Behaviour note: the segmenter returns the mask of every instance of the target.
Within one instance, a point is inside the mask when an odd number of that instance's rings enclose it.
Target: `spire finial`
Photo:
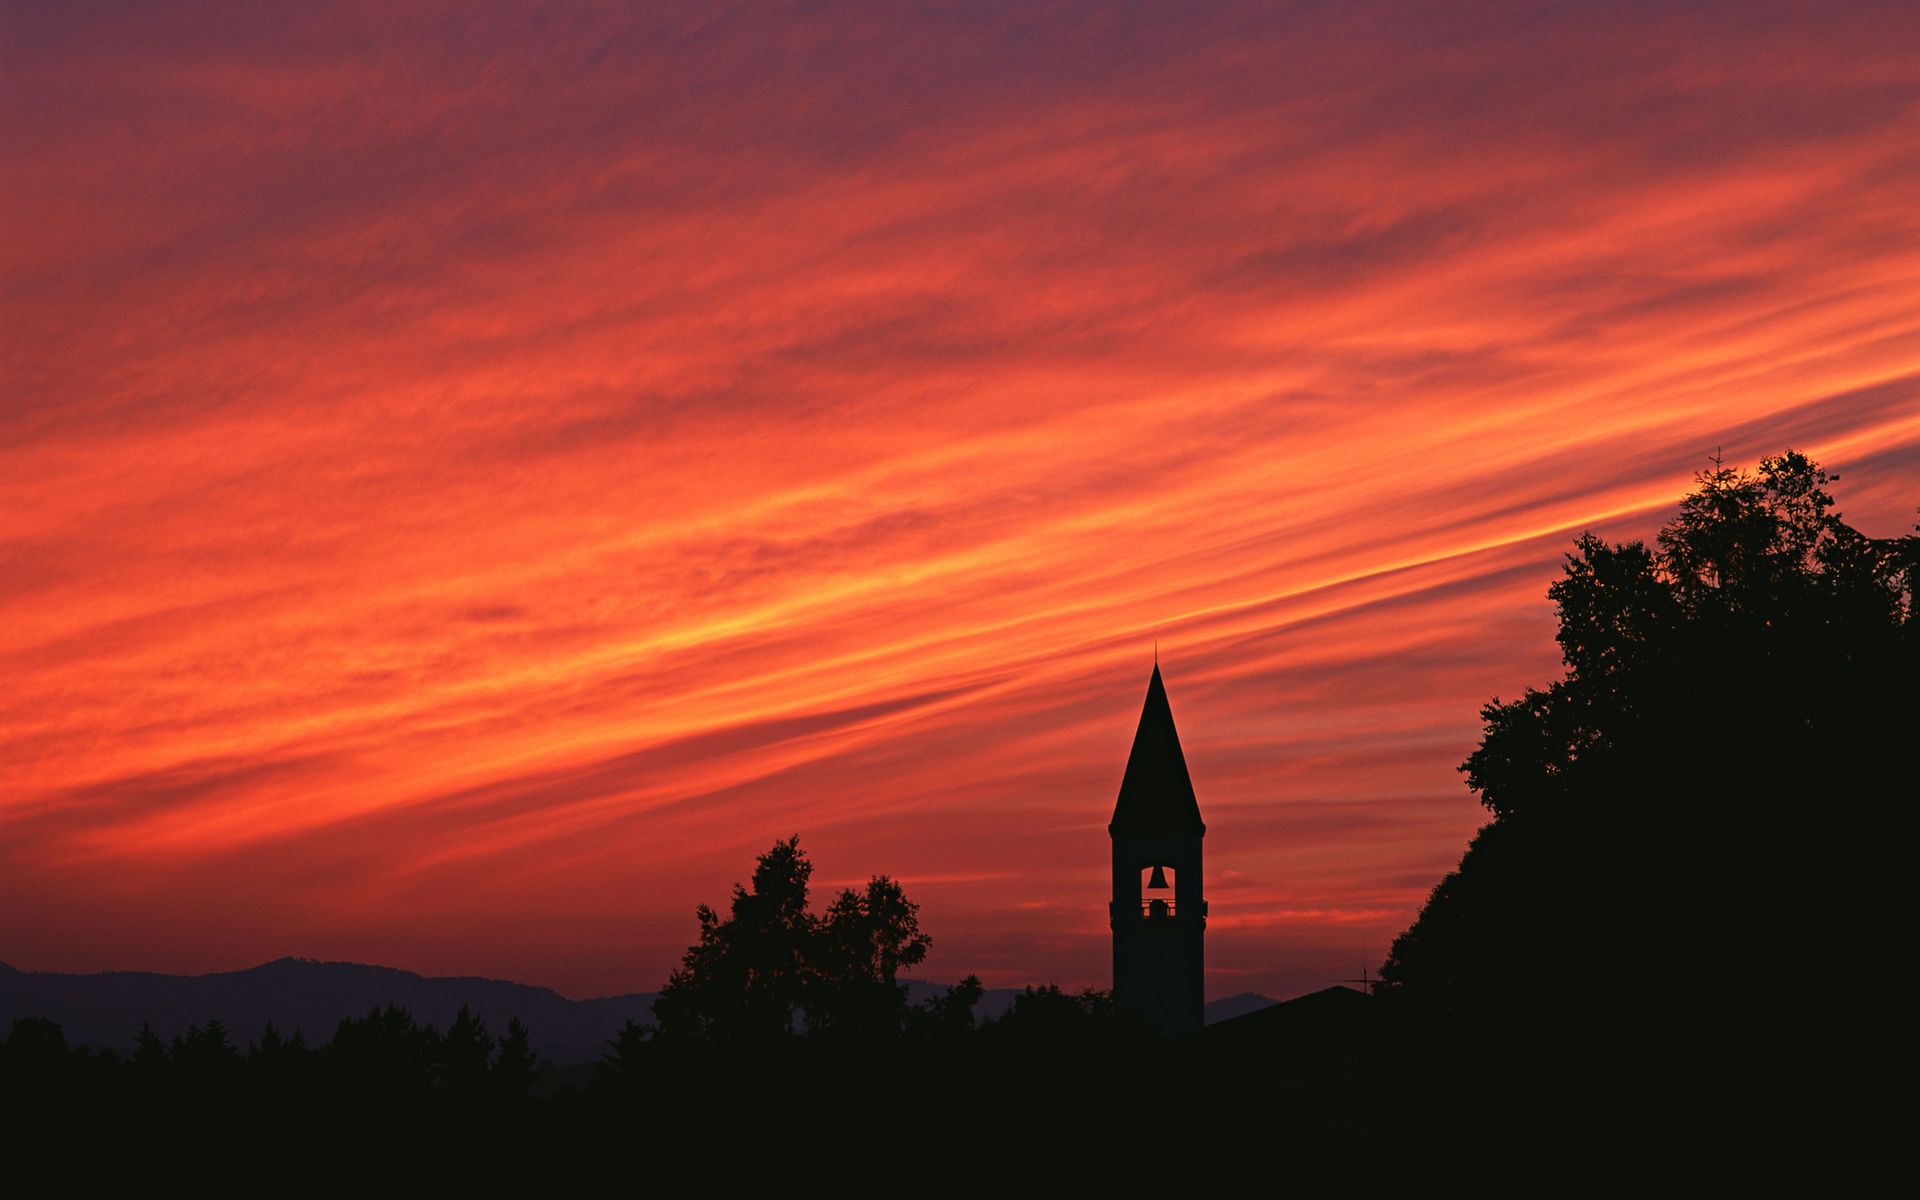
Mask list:
[[[1157,653],[1157,637],[1153,643],[1153,662],[1156,669],[1158,664]]]

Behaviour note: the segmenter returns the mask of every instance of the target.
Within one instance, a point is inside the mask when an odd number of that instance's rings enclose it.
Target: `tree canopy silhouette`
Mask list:
[[[1799,1006],[1884,947],[1875,936],[1893,911],[1894,870],[1882,829],[1910,792],[1920,643],[1913,618],[1920,537],[1871,538],[1843,523],[1826,488],[1834,477],[1791,450],[1746,473],[1714,461],[1652,545],[1581,536],[1548,594],[1558,608],[1563,678],[1483,708],[1484,737],[1460,769],[1492,816],[1389,953],[1380,995],[1400,1006],[1470,1018],[1558,1022],[1627,1039],[1737,995]]]
[[[905,992],[896,974],[923,962],[932,939],[918,929],[918,907],[890,877],[876,874],[863,889],[843,889],[821,916],[809,911],[810,863],[795,837],[778,841],[759,858],[749,886],[736,884],[726,918],[706,904],[698,907],[699,940],[689,948],[656,1000],[654,1011],[661,1038],[748,1046],[790,1036],[801,1026],[818,1036],[892,1036],[903,1032],[910,1017]]]

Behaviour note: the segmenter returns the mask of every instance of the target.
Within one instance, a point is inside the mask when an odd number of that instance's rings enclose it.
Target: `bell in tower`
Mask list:
[[[1110,911],[1114,958],[1115,999],[1138,1012],[1157,1030],[1170,1035],[1198,1030],[1202,1023],[1206,902],[1202,890],[1202,841],[1205,831],[1173,721],[1162,678],[1156,662],[1109,828],[1112,847],[1113,889]]]

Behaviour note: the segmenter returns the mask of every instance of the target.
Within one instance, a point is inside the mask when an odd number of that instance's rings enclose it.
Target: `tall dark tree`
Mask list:
[[[462,1094],[477,1094],[487,1074],[496,1043],[483,1021],[472,1014],[467,1006],[463,1005],[439,1042],[437,1082],[444,1088]]]
[[[699,940],[689,948],[658,997],[654,1010],[662,1037],[736,1043],[763,1041],[791,1034],[807,1000],[808,956],[817,931],[817,919],[807,908],[812,866],[795,837],[776,842],[758,861],[749,887],[736,884],[727,918],[705,904],[698,907]]]
[[[1564,677],[1483,709],[1484,738],[1461,768],[1492,817],[1393,948],[1382,972],[1382,997],[1401,1008],[1580,1037],[1597,1044],[1669,1044],[1682,1028],[1710,1028],[1710,1010],[1733,1002],[1793,1013],[1880,954],[1896,902],[1886,829],[1912,787],[1920,650],[1913,613],[1920,537],[1870,538],[1843,523],[1826,488],[1833,478],[1803,455],[1788,451],[1748,473],[1714,463],[1652,546],[1582,536],[1549,594],[1558,609]]]
[[[918,905],[907,898],[899,883],[884,875],[872,876],[864,890],[844,889],[828,906],[810,954],[810,977],[806,1010],[810,1031],[822,1034],[847,1034],[864,1037],[885,1036],[904,1031],[907,1006],[906,988],[897,982],[898,971],[923,963],[932,939],[918,929]]]
[[[629,1096],[638,1094],[647,1076],[646,1068],[648,1045],[653,1033],[652,1027],[640,1024],[629,1018],[615,1037],[609,1041],[607,1050],[593,1068],[592,1082],[596,1090]]]
[[[897,882],[884,875],[873,876],[862,890],[844,889],[818,917],[808,907],[812,866],[795,837],[779,841],[759,858],[750,887],[736,885],[727,917],[704,905],[699,907],[700,940],[691,946],[654,1005],[660,1036],[665,1042],[696,1040],[738,1045],[780,1039],[797,1032],[802,1023],[815,1035],[870,1038],[897,1035],[908,1025],[907,1002],[897,974],[924,961],[932,939],[918,929],[918,909]]]
[[[531,1088],[538,1069],[538,1062],[530,1046],[529,1030],[517,1017],[510,1019],[506,1033],[499,1041],[499,1056],[492,1069],[493,1088],[497,1095],[509,1101],[515,1101],[525,1098]]]
[[[153,1029],[150,1022],[144,1022],[135,1040],[135,1050],[130,1062],[135,1070],[144,1076],[153,1076],[166,1068],[168,1056],[166,1044]]]

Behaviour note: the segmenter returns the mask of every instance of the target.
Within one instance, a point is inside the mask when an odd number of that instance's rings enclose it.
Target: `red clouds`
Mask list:
[[[5,18],[5,398],[0,400],[0,761],[0,956],[22,967],[201,969],[296,953],[511,976],[582,992],[653,987],[691,934],[691,905],[718,898],[772,839],[798,830],[829,881],[901,875],[939,940],[928,976],[1102,982],[1105,824],[1156,636],[1210,832],[1217,991],[1303,991],[1379,956],[1479,820],[1452,768],[1474,743],[1477,705],[1556,669],[1544,589],[1575,532],[1648,533],[1715,446],[1738,462],[1791,443],[1838,470],[1848,518],[1883,534],[1909,524],[1919,450],[1916,19],[1901,5],[1810,21],[1748,9],[1540,15],[1342,6],[1319,12],[1056,9],[797,16],[433,10],[10,12]]]

